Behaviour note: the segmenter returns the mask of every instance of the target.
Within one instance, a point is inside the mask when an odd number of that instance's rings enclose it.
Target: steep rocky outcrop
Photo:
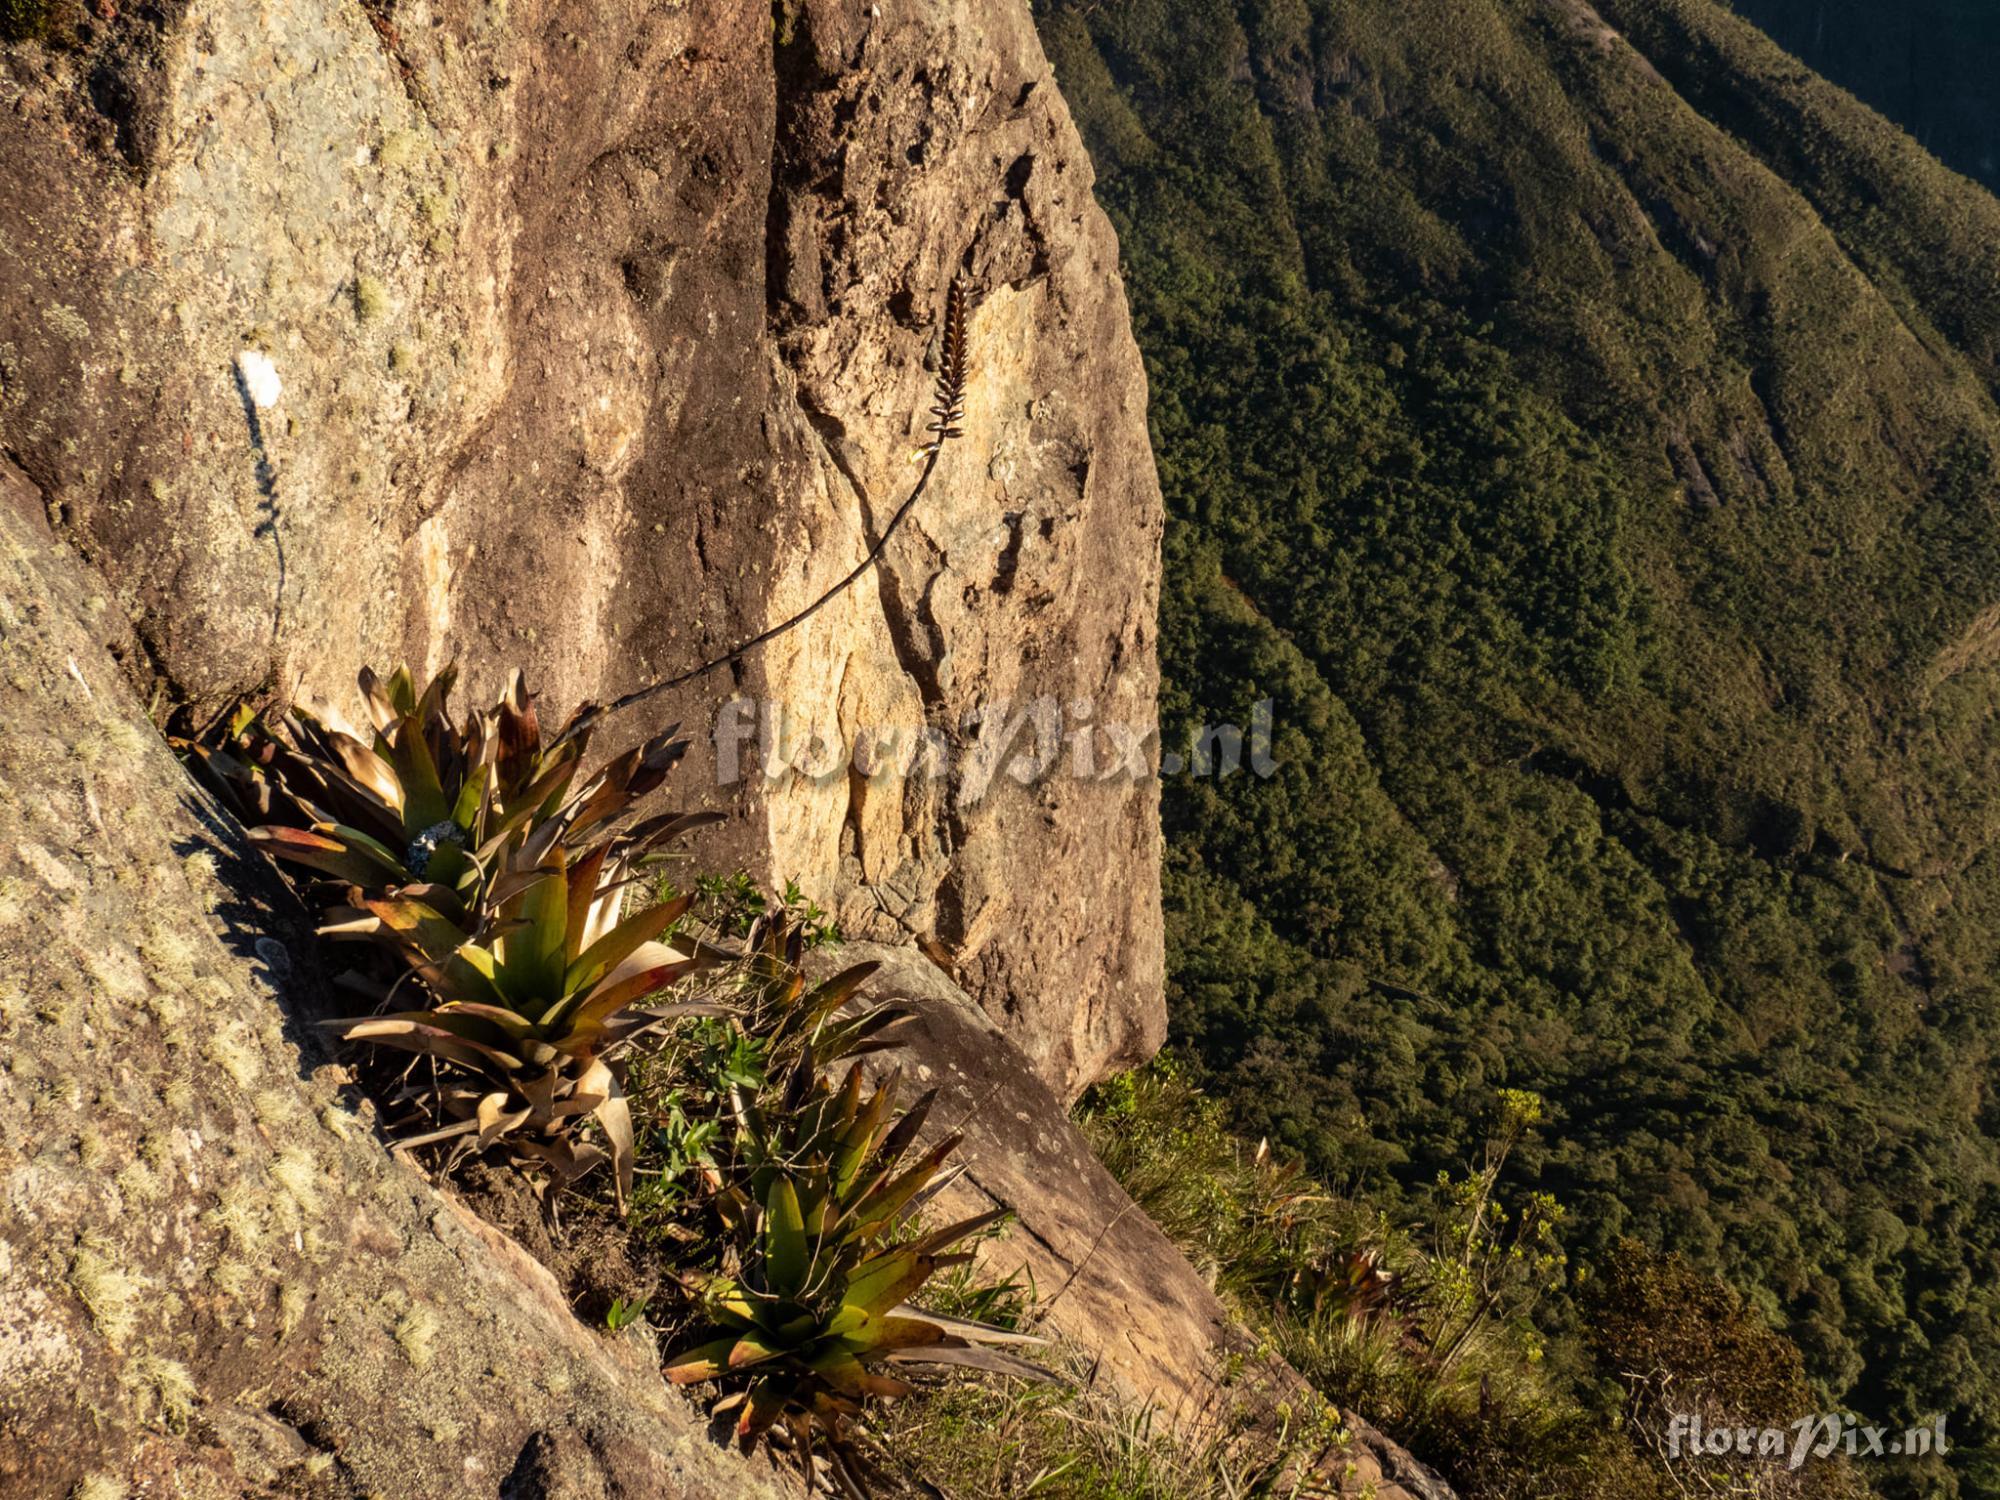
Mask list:
[[[368,1107],[314,1037],[324,1000],[308,920],[173,761],[111,654],[134,646],[103,581],[47,530],[39,496],[12,465],[0,463],[0,1139],[0,1490],[23,1497],[139,1493],[162,1483],[189,1497],[496,1494],[507,1497],[775,1495],[762,1471],[708,1444],[695,1410],[661,1384],[655,1350],[640,1331],[609,1338],[577,1322],[550,1272],[386,1150]],[[1284,1406],[1309,1399],[1297,1374],[1254,1345],[1202,1278],[1097,1162],[1030,1058],[932,962],[906,950],[848,944],[838,961],[883,963],[873,992],[919,1011],[903,1064],[942,1094],[934,1118],[963,1133],[964,1176],[936,1209],[946,1217],[1004,1206],[1017,1227],[990,1250],[995,1274],[1026,1270],[1042,1293],[1046,1329],[1097,1356],[1102,1379],[1194,1436],[1275,1444]],[[1350,1412],[1348,1441],[1321,1455],[1337,1493],[1376,1500],[1449,1500],[1450,1491],[1417,1461]]]
[[[392,1157],[311,1039],[306,924],[251,902],[269,878],[188,782],[105,649],[127,629],[108,590],[49,536],[19,473],[0,464],[0,1119],[0,1493],[17,1498],[154,1493],[196,1497],[498,1494],[525,1497],[776,1495],[753,1470],[710,1445],[696,1411],[664,1386],[651,1350],[635,1338],[607,1340],[576,1322],[549,1272]]]
[[[0,46],[0,1147],[0,1433],[0,1492],[98,1495],[167,1480],[189,1495],[753,1496],[764,1479],[708,1446],[642,1340],[586,1330],[528,1255],[387,1154],[366,1107],[317,1044],[308,926],[176,768],[154,725],[199,722],[240,694],[344,699],[360,662],[461,663],[476,697],[519,663],[555,715],[697,665],[816,599],[880,541],[916,470],[946,287],[962,275],[980,292],[965,431],[877,568],[799,631],[603,731],[617,744],[678,718],[698,743],[679,786],[733,815],[699,862],[797,880],[855,935],[920,944],[955,973],[934,1045],[978,1045],[1035,1138],[982,1144],[983,1182],[1080,1145],[1063,1113],[1076,1089],[1156,1048],[1164,1028],[1153,729],[1160,508],[1145,428],[1145,387],[1089,169],[1021,1],[615,0],[603,5],[164,0],[140,7],[58,5],[51,42]],[[1100,1274],[1156,1278],[1163,1310],[1134,1324],[1129,1391],[1174,1406],[1208,1399],[1226,1319],[1197,1276],[1096,1170],[1075,1205],[1017,1204],[1079,1273],[1062,1307],[1140,1315]],[[1120,1225],[1096,1259],[1071,1243],[1106,1202]],[[1056,1325],[1095,1347],[1112,1331]]]
[[[9,1494],[57,1495],[169,1476],[185,1495],[760,1495],[764,1479],[705,1443],[694,1411],[664,1389],[643,1338],[604,1339],[576,1322],[549,1272],[385,1151],[370,1116],[310,1031],[320,1003],[309,925],[172,760],[106,648],[131,648],[126,625],[100,581],[48,532],[34,490],[11,465],[0,472],[0,894],[0,1356],[0,1430],[33,1440],[0,1442],[0,1479]],[[840,960],[884,963],[875,991],[919,1011],[905,1065],[943,1093],[936,1117],[965,1132],[964,1175],[937,1210],[948,1217],[1004,1206],[1018,1228],[992,1251],[996,1273],[1029,1272],[1049,1330],[1099,1356],[1104,1379],[1192,1433],[1275,1440],[1281,1405],[1308,1399],[1297,1374],[1254,1346],[1199,1275],[1098,1164],[1028,1057],[935,965],[911,952],[856,944]],[[1449,1500],[1447,1488],[1352,1413],[1349,1442],[1323,1457],[1340,1493],[1386,1500]]]
[[[1089,169],[1020,0],[785,0],[614,0],[611,4],[166,0],[67,22],[61,44],[0,50],[0,446],[31,477],[59,531],[100,571],[135,636],[134,675],[197,717],[242,692],[342,696],[359,661],[462,662],[478,691],[518,662],[559,710],[694,666],[810,601],[859,561],[903,496],[922,429],[940,301],[956,272],[985,294],[972,326],[978,365],[964,431],[880,569],[794,635],[610,729],[620,740],[677,717],[705,740],[731,694],[753,704],[695,774],[737,818],[706,856],[801,882],[856,933],[937,944],[1063,1094],[1152,1050],[1163,1031],[1154,787],[1124,753],[1152,725],[1159,504],[1144,428],[1144,383]],[[1098,722],[1087,773],[1058,730]],[[894,769],[927,731],[937,749],[905,777]],[[1027,760],[994,752],[1010,725]]]
[[[1372,1500],[1453,1500],[1446,1482],[1355,1412],[1340,1413],[1346,1438],[1316,1452],[1297,1448],[1300,1417],[1316,1399],[1301,1375],[1252,1337],[1194,1266],[1112,1177],[1029,1063],[967,995],[919,954],[856,943],[842,947],[829,969],[867,960],[880,963],[870,994],[907,1005],[916,1012],[904,1050],[889,1057],[915,1089],[938,1089],[929,1135],[962,1134],[952,1160],[963,1172],[941,1197],[937,1211],[948,1220],[1003,1208],[1011,1216],[1005,1238],[984,1248],[984,1270],[996,1280],[1020,1275],[1037,1290],[1036,1328],[1092,1355],[1098,1374],[1128,1402],[1155,1410],[1198,1441],[1234,1441],[1263,1458],[1289,1450],[1341,1495]]]

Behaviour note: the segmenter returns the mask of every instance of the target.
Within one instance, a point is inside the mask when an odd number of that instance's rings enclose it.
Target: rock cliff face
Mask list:
[[[791,636],[607,730],[618,743],[675,718],[712,743],[713,802],[739,815],[706,858],[801,882],[857,935],[933,943],[1062,1094],[1155,1048],[1163,1031],[1155,789],[1126,752],[1152,726],[1159,503],[1144,427],[1144,383],[1089,169],[1020,0],[785,0],[612,0],[606,4],[164,0],[67,23],[65,44],[0,50],[0,443],[134,629],[128,666],[156,704],[202,715],[244,691],[341,697],[359,661],[462,662],[477,692],[518,662],[558,711],[697,665],[818,597],[877,540],[913,475],[944,288],[962,272],[982,291],[966,432],[878,570]]]

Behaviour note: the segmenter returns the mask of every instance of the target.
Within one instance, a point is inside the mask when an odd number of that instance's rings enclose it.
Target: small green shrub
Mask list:
[[[716,939],[742,939],[749,934],[761,918],[782,914],[788,928],[799,932],[806,952],[837,947],[843,940],[836,921],[803,891],[796,880],[786,880],[781,891],[769,896],[745,870],[726,876],[696,874],[685,888],[669,875],[662,875],[655,884],[652,898],[663,903],[691,893],[690,923],[702,926]]]

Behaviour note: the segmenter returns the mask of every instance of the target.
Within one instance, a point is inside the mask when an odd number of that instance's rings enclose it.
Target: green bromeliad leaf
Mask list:
[[[797,1297],[804,1288],[809,1268],[808,1245],[803,1217],[796,1192],[789,1179],[781,1175],[774,1179],[765,1200],[764,1242],[763,1248],[766,1274],[771,1292],[780,1297]]]

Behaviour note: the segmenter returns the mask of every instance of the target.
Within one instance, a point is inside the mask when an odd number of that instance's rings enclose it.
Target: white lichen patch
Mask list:
[[[110,748],[108,737],[96,726],[87,726],[77,730],[71,738],[68,748],[71,758],[86,768],[94,766],[103,760]]]
[[[41,1080],[41,1096],[58,1110],[72,1112],[79,1108],[82,1102],[82,1087],[80,1081],[69,1073],[62,1073],[53,1078]],[[37,1011],[38,1019],[46,1023],[58,1025],[65,1019],[70,1008],[67,1002],[52,1000],[43,1004]]]
[[[122,1011],[136,1004],[148,1004],[150,987],[145,976],[145,966],[139,954],[131,946],[107,940],[85,951],[82,957],[83,969],[95,983],[98,994]]]
[[[250,1089],[262,1072],[262,1062],[252,1042],[248,1027],[240,1022],[232,1022],[211,1035],[206,1051],[209,1057],[241,1088]]]
[[[149,989],[143,1002],[143,1009],[153,1017],[160,1026],[169,1045],[185,1045],[187,1039],[184,1027],[187,1015],[187,1008],[181,995],[172,989]]]
[[[269,1169],[271,1176],[299,1208],[302,1214],[311,1214],[319,1207],[320,1173],[311,1155],[300,1148],[291,1147],[280,1151]]]
[[[157,1174],[142,1160],[132,1160],[118,1173],[114,1183],[128,1211],[159,1201],[165,1194]]]
[[[108,1475],[93,1473],[80,1480],[69,1492],[69,1500],[128,1500],[129,1488],[124,1481]]]
[[[51,304],[43,309],[43,320],[58,334],[74,343],[89,339],[90,330],[86,320],[72,307],[62,304]]]
[[[50,889],[60,892],[74,891],[78,884],[76,876],[65,863],[39,844],[24,840],[15,850],[21,862]]]
[[[209,1281],[226,1297],[235,1302],[243,1302],[256,1278],[251,1266],[241,1260],[225,1257],[216,1261],[209,1271]]]
[[[424,144],[423,138],[414,130],[394,130],[387,133],[375,154],[376,162],[386,170],[400,170],[410,167],[422,152]]]
[[[435,1356],[435,1341],[439,1330],[436,1316],[426,1306],[414,1306],[397,1321],[393,1331],[394,1338],[414,1367],[420,1371],[427,1369]]]
[[[147,733],[126,719],[120,718],[111,721],[105,728],[105,734],[113,748],[128,759],[145,753],[149,747],[158,743],[158,739],[149,737]]]
[[[32,1283],[24,1284],[11,1276],[4,1245],[0,1243],[0,1389],[60,1388],[82,1363],[79,1355],[48,1297]]]
[[[102,1132],[93,1125],[86,1124],[77,1137],[80,1166],[94,1174],[106,1172],[116,1159],[110,1144]]]
[[[139,948],[139,953],[154,981],[163,986],[184,990],[197,979],[198,965],[204,954],[204,946],[182,929],[155,921],[149,922]]]
[[[72,1259],[69,1271],[69,1285],[89,1314],[96,1329],[114,1349],[122,1347],[134,1329],[145,1288],[142,1280],[122,1269],[101,1242],[87,1241]]]
[[[281,1340],[288,1339],[294,1335],[302,1323],[308,1304],[308,1299],[304,1291],[297,1284],[287,1283],[281,1288],[279,1296],[279,1336]]]
[[[268,1232],[269,1201],[247,1184],[233,1181],[225,1184],[219,1192],[216,1206],[206,1216],[209,1223],[224,1233],[232,1247],[246,1251],[254,1251],[262,1245]]]
[[[130,1366],[129,1381],[133,1388],[142,1422],[155,1422],[174,1434],[185,1434],[199,1397],[189,1371],[179,1362],[145,1354]]]

